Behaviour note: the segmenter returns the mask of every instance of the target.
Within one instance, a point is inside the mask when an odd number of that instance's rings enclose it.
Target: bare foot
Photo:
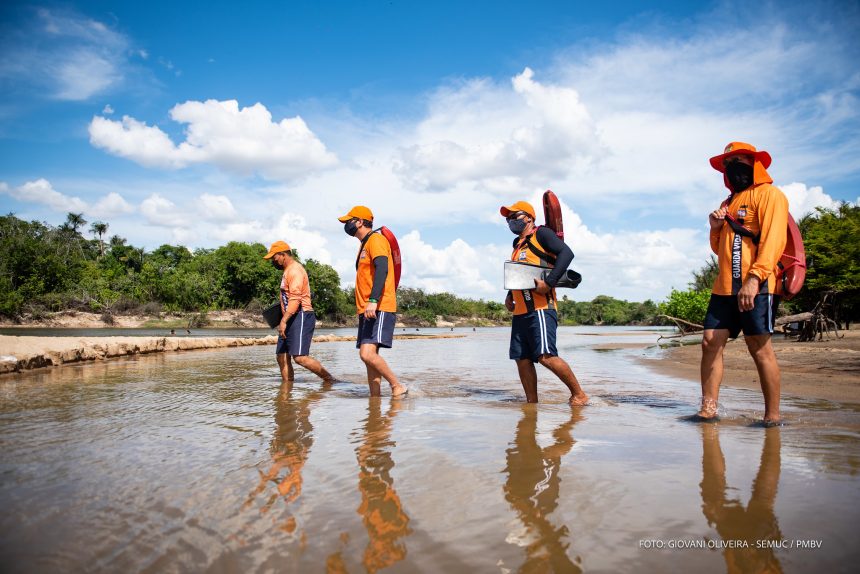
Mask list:
[[[703,397],[702,400],[700,409],[697,414],[698,417],[702,419],[713,419],[717,417],[718,411],[718,406],[716,400],[708,398]]]
[[[408,393],[408,388],[403,385],[399,384],[395,386],[392,386],[391,393],[392,398],[401,397]]]
[[[580,393],[572,396],[569,400],[569,404],[572,406],[584,406],[588,404],[589,398],[584,392],[580,392]]]

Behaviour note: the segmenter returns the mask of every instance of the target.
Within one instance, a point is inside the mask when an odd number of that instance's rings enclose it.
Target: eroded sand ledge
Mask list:
[[[277,337],[273,335],[262,337],[81,337],[0,336],[0,374],[5,374],[46,367],[59,366],[67,364],[163,352],[185,351],[276,344]],[[437,334],[417,335],[404,334],[394,336],[398,339],[458,338],[464,335]],[[321,335],[313,338],[314,342],[356,341],[354,336]]]

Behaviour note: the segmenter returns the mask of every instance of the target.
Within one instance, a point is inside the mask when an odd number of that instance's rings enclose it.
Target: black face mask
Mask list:
[[[729,162],[725,167],[725,174],[731,188],[735,193],[740,192],[750,187],[753,183],[753,167],[739,161]]]
[[[510,231],[516,235],[520,235],[525,229],[527,225],[526,221],[522,219],[514,219],[508,221],[508,224]]]
[[[358,223],[354,220],[350,220],[344,224],[344,231],[349,235],[354,237],[358,230]]]
[[[275,268],[279,270],[283,270],[284,268],[284,266],[280,264],[276,261],[273,259],[272,258],[271,263]]]

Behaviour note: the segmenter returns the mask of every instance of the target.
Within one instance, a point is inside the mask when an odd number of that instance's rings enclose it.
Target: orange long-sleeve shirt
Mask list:
[[[727,212],[755,234],[760,234],[760,240],[757,246],[751,238],[736,234],[727,222],[710,233],[710,247],[718,257],[719,273],[711,292],[718,295],[736,295],[750,274],[759,278],[761,285],[760,293],[775,293],[775,274],[778,262],[785,248],[787,236],[788,200],[780,189],[768,182],[764,182],[732,195]]]

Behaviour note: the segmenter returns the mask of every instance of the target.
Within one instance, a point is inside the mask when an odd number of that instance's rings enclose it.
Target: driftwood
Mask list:
[[[835,294],[832,290],[823,294],[821,300],[815,305],[810,318],[804,322],[800,330],[798,342],[811,342],[816,340],[821,341],[826,338],[829,339],[831,332],[835,338],[841,338],[845,336],[839,334],[839,327],[835,320],[828,316],[833,309],[832,299]]]
[[[810,321],[813,317],[813,312],[806,312],[797,314],[778,317],[775,321],[775,325],[778,326],[798,322]]]
[[[670,316],[663,314],[657,316],[660,317],[665,318],[675,323],[676,328],[681,332],[679,333],[665,336],[661,335],[657,340],[666,339],[679,338],[705,330],[703,326],[698,324],[694,323],[675,317]]]

